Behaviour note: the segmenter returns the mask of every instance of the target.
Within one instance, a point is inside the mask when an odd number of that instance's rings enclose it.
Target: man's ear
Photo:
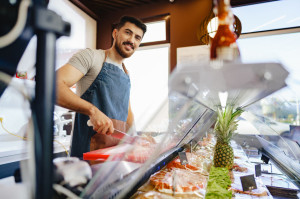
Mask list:
[[[116,35],[118,30],[116,29],[114,29],[112,33],[112,36],[115,41]]]

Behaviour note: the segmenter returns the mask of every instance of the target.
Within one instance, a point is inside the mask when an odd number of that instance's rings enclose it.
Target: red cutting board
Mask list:
[[[116,160],[122,158],[127,151],[132,150],[130,149],[134,146],[133,145],[127,144],[119,144],[119,145],[107,148],[95,150],[95,151],[88,152],[83,154],[83,159],[86,160],[93,160],[102,159],[106,160],[107,159],[111,156],[113,156],[113,160]]]
[[[107,148],[97,150],[89,152],[83,154],[83,159],[86,160],[100,160],[98,159],[104,160],[108,159],[111,155],[112,160],[122,160],[139,163],[143,163],[144,162],[153,155],[154,148],[155,146],[151,147],[143,146],[136,146],[129,144],[119,144],[119,145]]]

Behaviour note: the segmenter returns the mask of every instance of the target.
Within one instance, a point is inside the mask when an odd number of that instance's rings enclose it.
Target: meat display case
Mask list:
[[[288,73],[280,63],[261,63],[243,64],[239,63],[233,64],[220,63],[208,64],[191,63],[188,65],[178,66],[172,74],[169,81],[168,92],[161,102],[154,115],[149,116],[142,131],[136,132],[133,128],[128,130],[128,134],[136,138],[134,142],[129,143],[123,139],[117,146],[102,150],[92,152],[95,156],[91,160],[91,166],[93,173],[93,177],[81,193],[80,198],[129,198],[134,196],[138,189],[148,181],[150,176],[164,167],[182,151],[193,151],[203,139],[213,132],[213,126],[217,119],[216,109],[221,106],[229,105],[245,110],[239,119],[240,125],[234,138],[233,144],[244,153],[248,161],[262,166],[263,175],[271,175],[271,178],[262,175],[266,182],[271,179],[270,183],[265,185],[272,190],[288,190],[297,194],[300,182],[299,147],[292,139],[288,128],[284,131],[289,136],[284,136],[271,125],[266,118],[261,116],[257,109],[257,103],[273,93],[287,86],[284,80],[288,77]],[[282,176],[281,181],[289,185],[281,186],[273,180],[276,176]],[[269,191],[269,198],[273,198]],[[198,198],[204,198],[204,194]],[[107,156],[96,156],[105,154]]]

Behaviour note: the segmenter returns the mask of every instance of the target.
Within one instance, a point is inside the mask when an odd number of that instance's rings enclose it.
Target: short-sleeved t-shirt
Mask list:
[[[105,58],[105,50],[99,49],[92,49],[86,48],[88,49],[81,50],[72,56],[68,62],[68,64],[72,65],[74,67],[84,74],[84,76],[77,82],[76,87],[76,93],[79,97],[80,96],[87,90],[96,78],[100,72]],[[111,63],[119,67],[123,70],[122,66],[123,65],[114,63],[109,57],[107,57],[106,62]]]

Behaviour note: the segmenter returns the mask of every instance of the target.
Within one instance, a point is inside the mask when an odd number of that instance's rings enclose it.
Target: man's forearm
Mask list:
[[[66,84],[60,83],[62,84],[58,84],[57,95],[57,104],[61,106],[83,114],[88,115],[93,127],[93,130],[99,133],[105,134],[109,134],[113,133],[114,127],[113,129],[113,124],[111,120],[95,106],[87,101],[82,99],[70,90]]]

